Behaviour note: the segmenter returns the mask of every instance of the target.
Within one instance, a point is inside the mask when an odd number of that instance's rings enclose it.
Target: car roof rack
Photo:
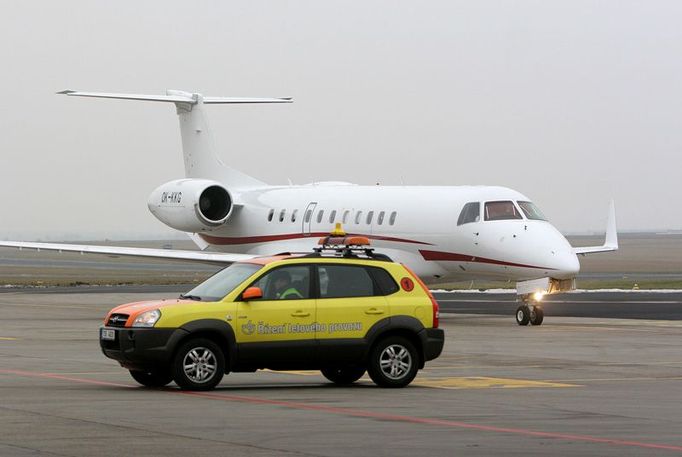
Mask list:
[[[350,235],[346,234],[341,225],[341,223],[337,223],[335,229],[327,236],[320,238],[318,247],[313,248],[313,253],[305,255],[304,257],[324,257],[325,255],[331,257],[356,258],[364,258],[368,259],[393,262],[390,257],[384,254],[374,252],[374,249],[370,247],[370,242],[368,237],[359,235]]]

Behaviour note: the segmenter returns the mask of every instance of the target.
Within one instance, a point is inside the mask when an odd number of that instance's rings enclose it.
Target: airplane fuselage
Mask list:
[[[434,281],[476,279],[482,278],[515,281],[546,277],[562,279],[575,277],[579,269],[579,262],[567,240],[548,221],[528,219],[518,206],[519,201],[531,201],[522,194],[504,187],[477,186],[364,186],[333,182],[298,186],[267,187],[234,192],[236,206],[228,222],[221,227],[199,234],[203,239],[217,249],[232,253],[261,254],[309,251],[317,244],[319,237],[328,234],[339,221],[348,233],[367,235],[372,241],[373,247],[406,264],[425,280]],[[484,214],[485,202],[512,201],[523,218],[511,220],[487,220]],[[458,219],[465,203],[480,202],[480,213],[478,220],[458,225]]]

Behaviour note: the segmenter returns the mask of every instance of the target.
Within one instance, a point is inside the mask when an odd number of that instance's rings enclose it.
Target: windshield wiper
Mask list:
[[[179,298],[184,299],[188,299],[196,301],[202,301],[202,299],[200,296],[194,295],[185,294],[181,294],[179,297]]]

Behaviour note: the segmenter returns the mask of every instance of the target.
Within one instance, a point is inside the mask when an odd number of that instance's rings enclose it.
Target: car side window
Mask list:
[[[362,297],[366,296],[383,295],[382,291],[378,288],[367,269],[362,266],[352,265],[323,265],[321,264],[317,266],[320,291],[320,298]]]
[[[306,299],[310,298],[310,267],[306,265],[302,266],[298,265],[294,266],[293,265],[274,269],[257,280],[252,286],[259,287],[263,293],[263,300],[279,300]]]
[[[387,271],[382,268],[376,267],[367,267],[368,271],[370,272],[379,288],[382,295],[389,295],[394,293],[398,291],[399,287],[396,282],[391,275]]]

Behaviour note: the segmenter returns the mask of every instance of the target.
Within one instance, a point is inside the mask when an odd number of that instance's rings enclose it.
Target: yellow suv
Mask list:
[[[409,384],[426,362],[440,356],[444,342],[444,333],[438,326],[438,305],[427,288],[408,268],[367,247],[368,239],[360,237],[331,236],[321,239],[322,246],[310,254],[288,254],[259,258],[231,264],[178,299],[141,302],[118,306],[108,313],[100,330],[100,345],[104,354],[128,369],[135,380],[146,387],[161,387],[173,381],[184,390],[209,390],[216,386],[225,374],[231,372],[252,372],[259,369],[284,370],[320,370],[327,379],[338,384],[350,384],[362,377],[366,371],[376,384],[383,387],[403,387]]]

